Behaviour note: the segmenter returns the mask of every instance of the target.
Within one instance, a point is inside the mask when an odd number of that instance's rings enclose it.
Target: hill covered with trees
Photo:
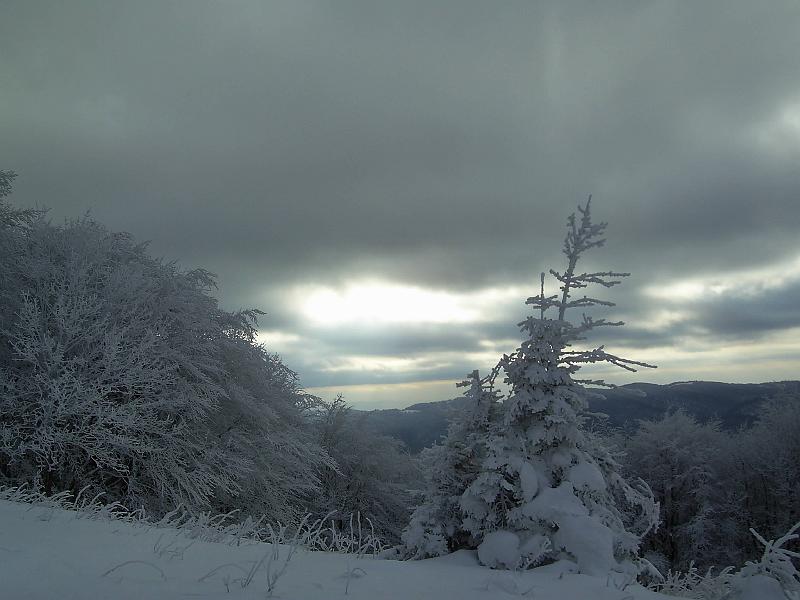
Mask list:
[[[633,383],[602,391],[600,396],[590,396],[587,401],[590,411],[606,414],[608,426],[629,429],[636,428],[638,420],[657,419],[669,412],[681,410],[702,422],[717,420],[724,429],[732,430],[752,424],[758,417],[762,405],[766,402],[783,398],[800,399],[800,381],[737,384],[705,381],[688,381],[663,385],[647,383]],[[415,404],[403,409],[383,409],[367,411],[368,421],[375,430],[403,442],[410,451],[415,453],[435,443],[445,435],[449,419],[458,413],[466,401],[462,396],[448,400]]]

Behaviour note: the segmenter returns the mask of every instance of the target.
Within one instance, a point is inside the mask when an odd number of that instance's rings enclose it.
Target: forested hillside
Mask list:
[[[759,414],[761,405],[766,401],[784,398],[800,400],[800,381],[742,384],[701,381],[689,381],[663,385],[644,383],[629,384],[599,392],[603,397],[593,396],[588,398],[589,410],[607,415],[608,426],[629,429],[635,428],[638,420],[659,418],[668,412],[680,409],[701,422],[717,419],[724,429],[733,430],[753,423]],[[446,432],[448,420],[460,410],[465,400],[459,397],[449,400],[416,404],[403,409],[374,410],[368,412],[368,421],[376,431],[402,441],[410,451],[415,453],[441,439]]]

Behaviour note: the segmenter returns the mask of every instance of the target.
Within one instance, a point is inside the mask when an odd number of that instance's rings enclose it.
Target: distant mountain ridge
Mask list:
[[[636,383],[599,391],[602,397],[589,397],[589,411],[607,414],[609,425],[616,427],[633,427],[638,420],[658,418],[668,411],[682,409],[702,422],[717,418],[725,429],[733,429],[750,424],[757,416],[759,407],[763,402],[780,399],[800,399],[800,381],[788,381],[752,384],[737,384],[703,381],[687,381],[663,385],[644,383]],[[435,443],[445,434],[449,418],[465,401],[460,397],[450,400],[416,404],[404,409],[373,410],[364,413],[366,422],[378,432],[401,440],[413,454]]]

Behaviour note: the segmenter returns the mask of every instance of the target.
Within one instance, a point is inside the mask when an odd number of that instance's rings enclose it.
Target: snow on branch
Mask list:
[[[573,365],[581,363],[588,363],[607,362],[631,372],[637,372],[636,366],[646,368],[656,368],[656,366],[648,363],[623,358],[609,353],[604,350],[604,345],[594,349],[582,351],[563,351],[561,357],[563,363],[569,365]]]
[[[578,225],[576,217],[574,213],[568,217],[568,233],[565,239],[564,246],[564,253],[568,258],[576,257],[586,250],[604,245],[606,240],[600,237],[607,226],[607,222],[602,222],[598,224],[592,224],[590,213],[591,196],[590,194],[585,207],[577,207],[581,215],[580,225]]]

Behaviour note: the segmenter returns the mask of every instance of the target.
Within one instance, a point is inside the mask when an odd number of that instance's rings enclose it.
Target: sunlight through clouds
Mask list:
[[[448,292],[381,281],[363,281],[349,283],[339,288],[320,286],[310,286],[297,289],[292,294],[294,302],[302,316],[315,324],[324,326],[359,325],[446,323],[456,324],[482,322],[490,319],[498,306],[519,301],[524,294],[519,288],[511,287],[498,289],[490,288],[471,293]]]
[[[276,330],[259,330],[256,336],[258,343],[263,344],[274,351],[282,351],[295,345],[302,341],[301,336],[294,333]]]

